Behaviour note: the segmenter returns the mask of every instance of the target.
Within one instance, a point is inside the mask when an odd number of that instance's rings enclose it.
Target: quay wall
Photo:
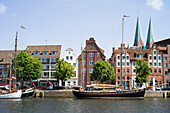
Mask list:
[[[70,98],[74,98],[74,96],[72,92],[72,90],[43,90],[44,92],[44,97],[55,97]],[[163,95],[164,91],[146,91],[145,96],[147,98],[163,98]]]

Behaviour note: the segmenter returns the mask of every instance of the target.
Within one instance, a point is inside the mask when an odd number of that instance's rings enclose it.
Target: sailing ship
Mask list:
[[[5,89],[1,90],[0,93],[0,99],[12,99],[21,98],[22,92],[21,90],[17,89],[16,88],[16,79],[14,79],[14,90],[11,89],[11,80],[12,76],[11,78],[12,73],[11,75],[11,68],[12,70],[11,66],[12,68],[11,64],[12,66],[11,59],[10,57],[10,76],[9,89],[8,88],[4,86]],[[15,74],[14,78],[16,78],[16,59],[17,45],[17,33],[19,32],[16,32],[15,47],[15,72],[14,76]],[[12,58],[12,55],[11,56]]]
[[[82,87],[78,90],[74,90],[72,91],[74,96],[78,98],[107,98],[112,99],[110,98],[116,99],[114,98],[118,99],[121,98],[119,99],[126,98],[144,98],[145,93],[145,89],[132,90],[126,91],[120,89],[123,89],[122,78],[122,61],[123,47],[122,49],[123,44],[124,28],[124,17],[129,17],[124,15],[122,19],[122,37],[121,52],[121,84],[119,89],[113,91],[113,90],[108,91],[102,90],[104,91],[88,91],[84,90],[84,75],[82,78]],[[82,65],[83,63],[83,57],[82,58]],[[83,73],[83,68],[82,70],[82,75]],[[82,53],[84,52],[81,49]],[[80,55],[82,56],[84,55]]]

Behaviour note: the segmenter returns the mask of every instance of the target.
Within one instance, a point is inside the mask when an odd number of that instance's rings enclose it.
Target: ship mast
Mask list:
[[[16,32],[15,47],[15,58],[14,56],[15,60],[15,71],[14,78],[15,76],[14,85],[14,90],[16,90],[16,68],[17,56],[17,38],[18,32]]]
[[[120,66],[121,70],[120,68],[121,72],[120,70],[121,78],[121,86],[124,90],[123,86],[123,82],[122,77],[123,79],[122,70],[123,70],[122,67],[122,59],[123,55],[122,57],[123,53],[123,46],[124,32],[124,17],[123,15],[122,22],[122,38],[121,49],[120,62],[121,68]]]
[[[82,72],[81,70],[82,74],[81,72],[82,78],[82,87],[84,90],[84,75],[83,62],[83,50],[82,45],[81,43],[81,48],[82,56],[81,54],[82,58]]]

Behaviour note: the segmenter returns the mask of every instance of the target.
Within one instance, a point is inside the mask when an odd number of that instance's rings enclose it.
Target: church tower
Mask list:
[[[136,28],[135,36],[134,45],[132,45],[138,47],[142,48],[144,44],[142,40],[142,35],[140,27],[139,18],[140,17],[137,17],[137,21]]]
[[[146,47],[147,49],[151,48],[154,42],[154,35],[152,25],[151,20],[150,18],[148,31],[147,38]]]

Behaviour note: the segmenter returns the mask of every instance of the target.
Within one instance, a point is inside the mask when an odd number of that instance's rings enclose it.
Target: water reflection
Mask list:
[[[26,113],[34,112],[35,113],[53,113],[51,112],[57,113],[55,112],[63,113],[67,112],[72,113],[77,113],[94,112],[101,113],[105,112],[124,113],[122,112],[130,113],[134,113],[134,112],[138,113],[167,112],[167,113],[170,111],[170,107],[167,105],[170,105],[170,99],[156,98],[146,98],[142,100],[113,100],[105,99],[107,100],[101,99],[85,99],[65,98],[46,98],[42,99],[40,98],[36,99],[36,98],[29,99],[25,98],[27,99],[21,99],[13,100],[15,99],[0,100],[0,113]]]

